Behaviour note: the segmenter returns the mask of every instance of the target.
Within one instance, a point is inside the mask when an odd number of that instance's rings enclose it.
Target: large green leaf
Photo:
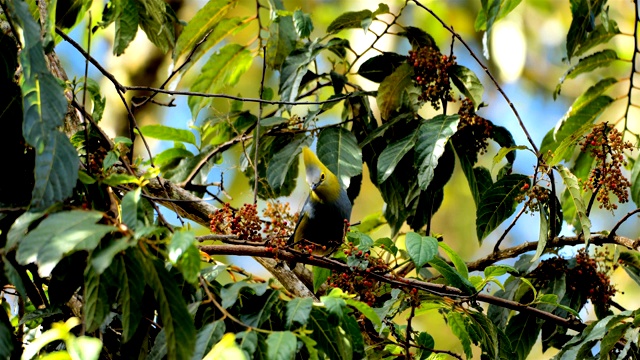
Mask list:
[[[298,156],[302,150],[302,147],[309,146],[311,142],[311,138],[303,135],[300,135],[275,154],[273,156],[267,168],[267,180],[270,186],[275,189],[280,189],[285,181],[287,175],[293,163],[298,161]]]
[[[285,316],[286,321],[287,329],[291,329],[294,323],[302,326],[306,324],[309,318],[313,304],[313,300],[310,298],[293,298],[291,301],[287,302]]]
[[[558,170],[571,196],[581,225],[581,230],[583,234],[585,242],[588,243],[590,236],[590,231],[591,223],[586,213],[586,206],[582,197],[580,186],[576,177],[571,173],[569,169],[559,164]]]
[[[393,73],[384,78],[378,89],[378,93],[376,100],[379,109],[383,120],[389,120],[394,113],[399,111],[404,108],[413,110],[417,110],[418,103],[419,89],[415,86],[412,78],[414,74],[413,69],[408,63],[403,63],[395,69]]]
[[[120,263],[119,268],[119,277],[118,284],[120,290],[118,294],[118,303],[120,304],[122,313],[121,317],[122,325],[122,340],[126,343],[132,338],[142,318],[143,298],[145,282],[142,264],[137,256],[135,256],[135,250],[130,250],[125,253],[117,257],[116,261]]]
[[[513,348],[515,357],[514,360],[525,360],[529,354],[538,337],[542,325],[537,321],[536,317],[528,313],[521,312],[513,316],[510,320],[505,329],[505,333],[511,343],[511,347]]]
[[[296,353],[296,336],[292,332],[286,331],[276,331],[269,334],[266,341],[268,350],[267,355],[268,359],[278,360],[293,359]]]
[[[297,33],[300,38],[308,38],[313,30],[314,28],[310,15],[303,12],[298,8],[293,14],[293,22]]]
[[[354,28],[361,28],[366,31],[369,27],[373,19],[374,15],[370,10],[362,10],[358,11],[346,12],[337,17],[336,19],[331,22],[327,29],[327,33],[330,34],[339,32],[340,30]]]
[[[190,359],[194,350],[196,335],[194,323],[192,318],[188,311],[180,290],[175,282],[174,278],[169,274],[160,260],[156,260],[144,259],[144,265],[146,282],[153,291],[159,306],[158,311],[163,324],[163,330],[165,333],[168,359]]]
[[[117,289],[118,285],[118,281],[111,267],[101,274],[98,274],[92,266],[88,265],[85,270],[84,275],[83,313],[85,325],[88,332],[92,332],[98,329],[106,318],[110,311],[111,306],[110,302],[113,292],[112,290]]]
[[[39,142],[39,146],[44,146],[37,150],[35,162],[35,183],[32,194],[31,206],[35,209],[43,209],[70,196],[78,178],[78,170],[79,160],[75,149],[66,136],[62,133],[58,131],[51,131],[45,138],[41,138]]]
[[[351,177],[358,175],[362,173],[362,152],[358,145],[356,137],[353,133],[342,127],[331,127],[323,130],[319,133],[316,149],[318,157],[325,166],[338,177],[345,188]]]
[[[640,207],[640,158],[634,162],[633,167],[631,171],[630,181],[631,185],[631,198],[636,205],[636,206]]]
[[[176,231],[171,238],[167,249],[168,251],[169,259],[181,272],[186,281],[194,285],[197,283],[200,272],[200,255],[195,243],[195,234],[191,231]]]
[[[600,67],[608,66],[615,61],[619,59],[617,53],[613,50],[607,49],[589,55],[579,60],[577,64],[568,69],[561,78],[556,88],[555,93],[560,93],[560,88],[566,79],[571,79],[575,78],[579,75],[592,71]]]
[[[226,326],[223,320],[218,320],[213,322],[212,322],[205,325],[199,330],[197,335],[195,349],[192,360],[199,360],[203,359],[204,355],[210,351],[213,345],[219,342],[224,334],[226,330]],[[255,334],[255,330],[251,333]]]
[[[237,0],[209,0],[193,17],[184,28],[177,39],[175,47],[173,51],[173,61],[177,61],[187,54],[192,51],[196,44],[202,40],[207,35],[211,36],[218,28],[222,22],[224,28],[229,23],[229,19],[223,19],[230,9],[236,5]]]
[[[111,10],[113,13],[115,24],[115,34],[114,39],[113,54],[117,56],[122,55],[131,42],[134,40],[138,30],[138,25],[140,20],[137,5],[135,0],[122,0],[120,1],[110,1],[108,4],[112,7]]]
[[[317,55],[324,46],[316,42],[312,42],[294,50],[289,54],[284,61],[280,75],[279,92],[281,96],[281,100],[292,102],[296,101],[300,88],[303,77],[308,71],[307,67],[316,57]]]
[[[346,341],[344,331],[333,323],[329,321],[327,310],[313,307],[308,324],[306,329],[314,331],[309,336],[317,342],[317,349],[321,354],[325,354],[328,359],[343,359],[348,360],[352,359],[353,355],[350,344]]]
[[[399,66],[407,61],[407,57],[393,52],[385,52],[380,55],[368,59],[360,65],[358,72],[359,75],[371,81],[378,83],[382,82],[386,77],[394,72]]]
[[[589,32],[585,40],[577,46],[573,55],[578,56],[582,55],[596,46],[602,44],[607,44],[612,38],[620,33],[619,29],[616,22],[610,19],[608,24],[601,23],[597,25],[593,31]]]
[[[445,151],[445,146],[450,137],[456,132],[460,117],[457,115],[438,115],[433,118],[424,122],[419,128],[416,148],[416,154],[415,161],[418,168],[418,182],[422,190],[426,190],[434,177],[435,171],[438,161]]]
[[[499,226],[505,220],[514,213],[517,203],[515,198],[523,192],[522,188],[525,184],[529,184],[530,180],[527,176],[519,174],[510,174],[503,177],[495,183],[490,186],[482,195],[476,213],[476,227],[478,239],[482,244],[483,239]]]
[[[203,67],[200,74],[189,90],[193,92],[216,93],[227,87],[235,85],[243,74],[248,70],[251,65],[253,59],[253,55],[246,47],[233,43],[225,46],[216,53],[211,56]],[[211,102],[211,98],[207,98],[196,96],[190,96],[188,102],[193,118],[197,118],[199,111]]]
[[[45,219],[33,230],[26,235],[20,242],[16,256],[16,260],[21,264],[38,263],[38,273],[43,277],[48,276],[63,256],[76,251],[94,249],[105,234],[117,230],[114,227],[95,223],[103,218],[103,213],[95,211],[84,211],[76,210],[52,214]]]
[[[384,182],[394,171],[397,165],[408,152],[414,148],[416,139],[419,133],[418,131],[415,131],[402,139],[390,143],[382,152],[379,156],[377,163],[377,180],[378,184]]]
[[[468,326],[467,322],[461,313],[452,311],[447,314],[447,321],[452,332],[460,341],[467,359],[472,358],[471,338],[467,328]]]
[[[14,329],[8,317],[7,312],[3,309],[0,313],[0,358],[5,359],[10,359],[13,351],[14,345],[13,337]]]
[[[481,0],[482,8],[477,15],[474,26],[476,31],[484,30],[485,31],[490,32],[494,23],[508,14],[520,4],[522,0]]]
[[[168,52],[175,44],[175,31],[174,20],[176,18],[170,5],[163,0],[143,0],[135,2],[138,7],[138,11],[140,19],[140,26],[147,36],[148,39],[160,49],[164,53]]]
[[[452,82],[457,89],[466,97],[472,101],[475,109],[479,107],[482,102],[482,98],[484,90],[484,87],[473,71],[461,65],[456,64],[449,68],[449,75]]]
[[[291,16],[279,16],[273,20],[269,28],[269,36],[267,40],[266,53],[265,55],[267,64],[273,69],[280,70],[286,58],[295,48],[297,37],[292,18]]]
[[[436,256],[438,252],[438,240],[430,236],[421,236],[413,231],[406,234],[405,245],[408,253],[417,268],[419,269]]]
[[[430,265],[440,273],[444,277],[448,284],[459,289],[466,294],[470,295],[475,293],[476,290],[472,283],[462,274],[454,268],[439,257],[435,257],[427,263]]]
[[[174,141],[185,142],[190,144],[197,145],[194,133],[188,130],[181,129],[167,126],[159,124],[154,124],[152,125],[147,125],[140,127],[140,132],[145,136],[161,140]]]
[[[573,0],[570,2],[571,6],[572,21],[568,31],[566,41],[567,59],[571,59],[574,55],[576,50],[583,44],[593,30],[595,30],[595,19],[600,13],[605,2],[606,1],[600,0],[593,1],[587,0]]]

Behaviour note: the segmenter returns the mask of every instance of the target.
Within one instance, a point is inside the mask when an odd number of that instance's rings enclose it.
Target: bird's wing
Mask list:
[[[289,245],[290,245],[300,240],[301,239],[295,239],[296,234],[300,225],[308,220],[307,209],[309,205],[310,200],[310,196],[308,196],[304,204],[300,213],[299,218],[295,226],[294,230],[289,239],[287,243]]]

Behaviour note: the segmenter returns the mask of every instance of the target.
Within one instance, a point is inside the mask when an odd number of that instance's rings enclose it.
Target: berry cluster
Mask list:
[[[380,257],[371,256],[370,252],[365,252],[359,249],[351,241],[345,244],[344,254],[349,257],[353,257],[357,260],[361,261],[367,265],[366,269],[349,273],[333,271],[329,279],[328,286],[339,288],[346,292],[353,294],[359,294],[360,300],[372,307],[380,295],[382,285],[374,278],[369,274],[374,273],[387,273],[390,267]]]
[[[263,232],[269,240],[271,245],[272,246],[280,248],[285,246],[289,236],[293,231],[298,219],[298,214],[291,214],[289,203],[271,202],[267,202],[266,207],[263,213],[264,217],[270,219],[264,224]]]
[[[575,257],[575,266],[570,266],[570,262],[560,257],[554,257],[543,261],[530,275],[535,278],[537,285],[544,286],[551,280],[558,278],[558,273],[566,273],[566,285],[567,291],[575,292],[579,292],[592,302],[596,306],[600,306],[607,310],[610,306],[609,301],[616,292],[615,287],[611,284],[610,275],[617,265],[613,264],[608,249],[596,253],[594,258],[590,257],[584,249],[580,249]]]
[[[488,141],[491,136],[493,124],[488,120],[479,116],[475,113],[475,109],[473,103],[470,99],[466,98],[462,102],[458,112],[460,119],[456,135],[459,139],[460,143],[465,144],[465,149],[471,154],[482,154],[486,153],[488,145]]]
[[[526,204],[526,213],[531,212],[533,213],[539,211],[541,206],[548,203],[551,191],[547,188],[543,186],[537,184],[531,187],[529,183],[525,183],[520,190],[525,194],[521,195],[523,198],[518,200],[523,200],[525,195],[529,200]]]
[[[448,57],[435,48],[428,46],[409,51],[408,62],[414,69],[414,75],[413,79],[417,85],[421,88],[422,92],[419,99],[421,101],[429,101],[434,109],[438,110],[440,106],[440,102],[448,102],[453,101],[453,97],[449,77],[449,68],[455,64],[455,56]]]
[[[617,209],[617,204],[611,202],[609,195],[611,193],[617,196],[619,203],[626,203],[629,197],[628,190],[631,184],[622,174],[621,168],[627,164],[623,151],[633,149],[632,143],[623,141],[622,135],[616,128],[608,126],[606,122],[595,126],[590,133],[586,136],[581,144],[581,152],[589,151],[595,159],[595,165],[591,172],[588,180],[583,183],[583,190],[590,190],[596,194],[596,198],[600,204],[599,208],[604,208],[608,210],[613,210]]]
[[[235,212],[227,202],[221,209],[217,209],[214,213],[210,215],[210,229],[212,233],[221,234],[236,235],[239,239],[258,242],[262,240],[260,233],[261,227],[261,222],[257,214],[257,205],[253,204],[245,204]]]

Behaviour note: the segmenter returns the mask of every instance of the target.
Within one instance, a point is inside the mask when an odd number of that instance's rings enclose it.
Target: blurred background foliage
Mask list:
[[[606,77],[624,78],[629,76],[629,63],[623,62],[566,81],[557,100],[552,95],[560,79],[570,65],[566,60],[565,39],[571,20],[570,1],[544,0],[525,0],[512,12],[498,22],[485,39],[483,32],[475,32],[474,25],[481,3],[476,0],[423,1],[460,35],[487,66],[518,110],[535,143],[539,145],[546,133],[564,114],[575,98],[600,79]],[[475,210],[472,197],[458,163],[452,178],[445,187],[444,203],[433,219],[432,232],[445,234],[447,243],[468,262],[490,253],[496,241],[510,221],[506,221],[480,245],[475,234]],[[112,56],[113,25],[91,36],[91,54],[123,84],[158,86],[172,69],[171,55],[161,53],[140,31],[125,53],[119,57]],[[186,129],[208,118],[228,112],[232,105],[231,100],[217,99],[200,113],[196,120],[191,117],[186,97],[159,95],[155,101],[175,103],[175,107],[146,106],[137,110],[136,117],[140,126],[159,123]],[[479,110],[478,114],[511,130],[517,145],[525,145],[526,141],[508,105],[493,86],[484,72],[457,40],[452,47],[459,63],[473,70],[485,86],[484,101],[488,106]],[[225,152],[220,166],[216,166],[209,176],[211,182],[224,181],[224,191],[218,195],[235,207],[250,202],[254,194],[247,179],[239,170],[242,149],[237,146],[235,150]],[[328,24],[343,12],[375,8],[377,2],[365,0],[356,1],[314,0],[285,1],[287,10],[300,9],[312,16],[314,27],[310,39],[324,35]],[[126,135],[127,115],[110,83],[90,66],[88,76],[98,79],[108,102],[102,126],[111,136]],[[438,46],[446,53],[452,42],[451,34],[426,12],[410,5],[404,12],[399,22],[420,27],[434,37]],[[352,223],[383,209],[382,197],[370,181],[366,167],[361,195],[355,200]],[[538,228],[537,215],[525,215],[505,239],[503,247],[537,240]],[[233,88],[226,89],[224,93],[248,97],[258,97],[262,65],[255,60],[248,71]],[[632,34],[635,23],[632,1],[610,1],[609,17],[616,20],[622,34]],[[84,62],[67,42],[60,42],[56,49],[70,78],[83,76]],[[94,1],[88,17],[75,27],[70,35],[86,44],[90,29],[99,22],[103,4]],[[203,1],[168,0],[178,18],[188,20],[204,5]],[[624,293],[618,293],[614,300],[628,308],[640,308],[637,285],[628,281],[625,275]],[[443,331],[430,331],[439,347],[462,353],[458,340],[449,331],[447,326],[441,326]],[[355,51],[364,50],[374,38],[373,34],[354,29],[343,31],[342,35],[349,39]],[[634,51],[633,36],[615,36],[607,46],[615,48],[622,59],[630,59]],[[411,49],[406,39],[390,36],[377,43],[377,49],[405,54]],[[610,229],[619,217],[607,211],[595,210],[592,217],[593,230]],[[180,81],[171,85],[178,90],[188,90],[208,56],[203,56]],[[254,43],[258,24],[254,21],[227,41],[242,44]],[[530,174],[537,161],[530,152],[520,152],[513,171]],[[300,209],[308,190],[303,181],[298,186],[291,196],[281,200],[289,202],[294,212]],[[230,14],[246,17],[255,16],[255,0],[240,0]],[[414,327],[435,329],[444,321],[438,314],[417,318]],[[603,119],[619,120],[626,108],[626,101],[617,101],[603,113]],[[231,260],[252,272],[261,273],[263,269],[247,256]],[[336,107],[320,116],[321,123],[335,123],[340,121],[340,107]],[[636,224],[630,220],[617,233],[634,239],[640,235]],[[494,143],[480,163],[496,172],[501,167],[492,165],[492,156],[498,148]],[[538,344],[530,354],[529,359],[547,358],[558,350],[551,349],[543,355]],[[638,108],[631,107],[629,128],[638,133]],[[173,144],[149,139],[154,155]],[[278,90],[278,75],[273,73],[265,79],[265,86]],[[624,97],[629,83],[619,82],[611,93]],[[376,86],[361,77],[353,77],[366,91]],[[393,13],[403,4],[399,1],[388,1],[389,7]],[[623,204],[616,214],[624,214],[633,208],[633,204]],[[257,113],[257,103],[244,103],[244,109]],[[307,107],[294,107],[293,114],[306,115]],[[390,230],[383,226],[374,237],[387,236]],[[136,154],[146,158],[148,154],[137,143]],[[426,118],[435,115],[425,108],[420,115]],[[382,24],[373,22],[371,30],[381,31]],[[375,54],[371,51],[354,68]],[[328,97],[331,93],[329,88],[319,93]],[[201,234],[209,230],[194,225]],[[319,67],[327,67],[331,64],[319,62]],[[223,43],[212,50],[217,51]]]

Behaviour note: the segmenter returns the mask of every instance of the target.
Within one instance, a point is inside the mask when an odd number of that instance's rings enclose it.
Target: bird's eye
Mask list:
[[[321,173],[320,178],[321,181],[324,181],[325,179],[325,174],[323,173]]]

